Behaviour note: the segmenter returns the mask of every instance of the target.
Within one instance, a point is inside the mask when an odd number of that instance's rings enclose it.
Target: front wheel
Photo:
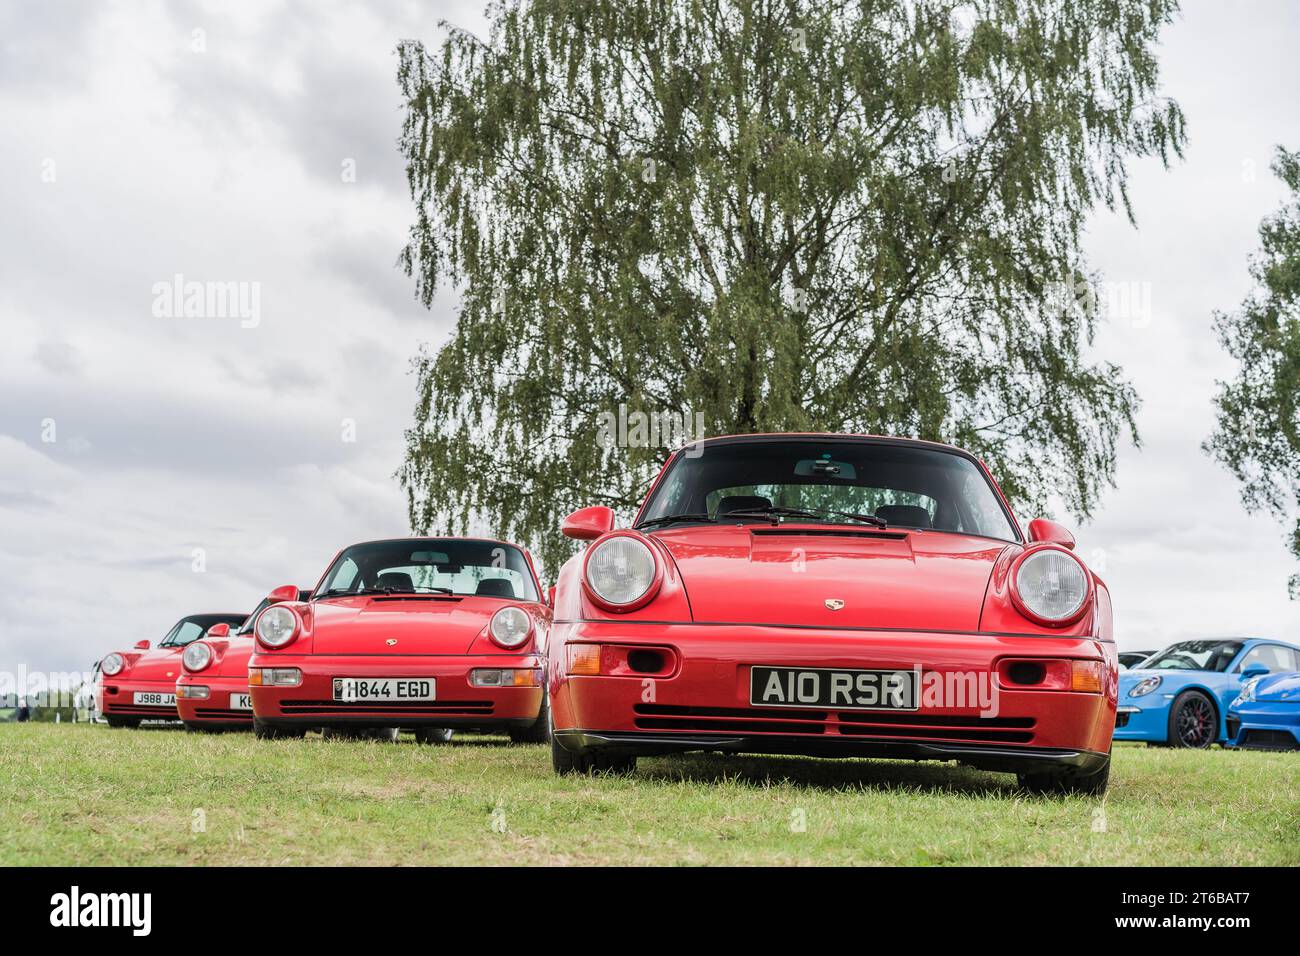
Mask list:
[[[575,773],[589,775],[600,773],[619,775],[627,775],[635,772],[637,760],[636,755],[611,754],[600,751],[572,752],[564,749],[552,733],[551,738],[551,750],[553,769],[557,774],[564,775]]]
[[[1020,787],[1030,793],[1041,795],[1063,795],[1102,796],[1108,788],[1111,760],[1109,754],[1102,767],[1089,773],[1083,773],[1075,768],[1061,771],[1021,774],[1019,780]]]
[[[1171,705],[1168,728],[1168,741],[1171,746],[1183,748],[1206,749],[1217,739],[1218,716],[1209,697],[1200,691],[1190,690],[1179,695]]]
[[[544,692],[538,718],[533,724],[522,728],[511,728],[508,732],[512,743],[546,743],[550,738],[550,716],[548,695]]]
[[[254,734],[256,739],[281,739],[302,738],[305,734],[305,729],[276,725],[254,718],[253,725]]]

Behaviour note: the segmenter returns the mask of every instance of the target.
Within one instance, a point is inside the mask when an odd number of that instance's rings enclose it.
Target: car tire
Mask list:
[[[109,727],[116,728],[137,728],[140,724],[140,718],[125,717],[110,715],[105,715],[105,721]]]
[[[449,744],[455,734],[453,728],[447,727],[419,727],[414,730],[415,739],[418,744],[431,745]]]
[[[538,719],[531,725],[521,728],[510,728],[508,732],[512,742],[517,744],[538,743],[546,743],[550,738],[550,720],[548,695],[544,692]]]
[[[1023,774],[1019,776],[1019,784],[1021,788],[1030,793],[1038,795],[1061,795],[1102,796],[1108,788],[1111,762],[1109,753],[1103,766],[1091,772],[1084,773],[1075,768],[1062,771]]]
[[[274,739],[285,739],[302,738],[305,734],[305,729],[276,725],[254,718],[253,727],[255,738],[267,740]]]
[[[635,771],[637,762],[636,755],[612,754],[600,751],[577,752],[566,750],[552,733],[551,738],[551,750],[553,769],[559,775],[577,774],[592,775],[598,773],[604,773],[614,775],[629,775]]]
[[[1167,732],[1167,743],[1173,747],[1195,749],[1206,749],[1218,739],[1219,717],[1218,711],[1210,697],[1198,690],[1189,690],[1179,694],[1170,707]]]

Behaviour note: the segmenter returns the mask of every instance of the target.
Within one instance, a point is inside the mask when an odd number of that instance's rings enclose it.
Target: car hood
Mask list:
[[[1290,701],[1300,706],[1300,672],[1288,672],[1263,676],[1255,686],[1254,698],[1258,701]]]
[[[431,654],[466,654],[498,609],[513,602],[501,598],[473,596],[392,595],[331,598],[312,602],[312,654],[364,654],[387,655]]]
[[[897,628],[964,631],[977,631],[991,572],[1007,543],[957,534],[889,532],[808,526],[745,525],[665,530],[654,535],[670,553],[681,576],[694,621],[841,628]]]
[[[129,653],[139,654],[122,672],[106,679],[126,681],[135,680],[173,682],[183,671],[181,660],[184,647],[156,647],[144,652],[130,652],[122,654],[130,662]]]

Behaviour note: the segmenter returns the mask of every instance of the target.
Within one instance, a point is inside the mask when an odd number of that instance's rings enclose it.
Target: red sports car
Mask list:
[[[544,741],[547,727],[542,686],[545,636],[550,620],[530,555],[516,545],[491,540],[456,538],[409,538],[356,544],[337,554],[308,601],[275,604],[258,613],[254,628],[257,646],[248,664],[256,734],[260,737],[301,736],[308,728],[321,728],[332,734],[394,738],[400,728],[411,728],[420,742],[439,743],[449,740],[455,728],[506,730],[517,741]]]
[[[958,448],[921,441],[840,435],[754,435],[705,440],[672,455],[629,529],[615,529],[609,508],[590,507],[567,517],[563,533],[592,543],[563,567],[557,582],[548,680],[555,771],[632,771],[638,755],[709,751],[952,760],[985,769],[1014,772],[1029,790],[1099,793],[1107,786],[1118,669],[1107,588],[1073,552],[1073,535],[1052,521],[1033,520],[1024,534],[983,462]]]
[[[182,655],[182,672],[176,682],[176,704],[181,719],[188,730],[195,731],[248,729],[252,727],[253,715],[248,680],[248,661],[254,650],[253,628],[257,614],[270,604],[283,601],[307,601],[311,592],[291,587],[271,593],[233,632],[228,624],[219,623],[210,628],[202,638],[187,645]]]
[[[217,624],[238,625],[246,618],[246,614],[192,614],[180,619],[152,651],[147,640],[138,642],[132,651],[110,653],[101,661],[99,696],[103,716],[111,727],[136,726],[144,719],[178,720],[175,686],[182,670],[181,657],[185,647]]]

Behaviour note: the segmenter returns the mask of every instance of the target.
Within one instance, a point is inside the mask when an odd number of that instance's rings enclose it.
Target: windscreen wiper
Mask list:
[[[375,586],[356,589],[346,588],[339,588],[329,589],[319,593],[314,597],[321,598],[337,596],[378,595],[388,595],[412,593],[438,593],[450,595],[454,593],[451,588],[439,587],[383,587]]]
[[[725,516],[743,516],[766,517],[777,523],[777,519],[785,517],[798,517],[819,519],[824,520],[828,518],[843,518],[869,524],[881,529],[888,527],[886,521],[878,516],[872,515],[821,509],[811,510],[796,509],[779,506],[738,509],[727,512]]]
[[[709,514],[687,514],[668,515],[646,520],[635,526],[639,529],[654,527],[676,522],[685,521],[715,523],[719,520]]]

